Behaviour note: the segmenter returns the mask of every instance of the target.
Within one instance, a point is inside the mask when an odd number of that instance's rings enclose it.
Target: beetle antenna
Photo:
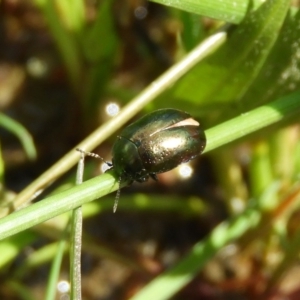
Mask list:
[[[117,194],[116,195],[114,204],[113,209],[113,213],[115,213],[117,209],[119,199],[120,195],[120,190],[121,176],[120,176],[118,181],[119,187],[117,191]]]
[[[76,148],[77,151],[86,156],[90,156],[101,160],[105,163],[110,167],[112,167],[112,163],[104,160],[102,157],[95,153],[89,152],[87,152],[79,148]]]

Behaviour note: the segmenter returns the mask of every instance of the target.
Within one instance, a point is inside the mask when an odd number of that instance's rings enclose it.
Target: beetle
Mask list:
[[[156,174],[163,173],[173,169],[182,163],[188,162],[202,153],[206,145],[206,136],[198,121],[194,119],[186,112],[180,110],[169,108],[157,110],[148,114],[134,122],[127,127],[121,132],[113,146],[112,153],[112,163],[106,162],[114,171],[119,181],[127,181],[130,185],[133,181],[142,182],[146,182],[150,176],[153,180],[158,180]],[[116,198],[113,211],[116,211],[120,190],[119,188]],[[78,150],[88,155],[101,158],[99,155]]]

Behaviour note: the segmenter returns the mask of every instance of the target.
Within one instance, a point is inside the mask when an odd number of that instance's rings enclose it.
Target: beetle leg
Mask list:
[[[120,188],[121,190],[120,186],[122,179],[121,175],[118,180],[118,185],[119,185],[115,199],[114,205],[113,208],[113,213],[115,213],[117,209],[119,199],[120,195]]]
[[[113,165],[111,162],[105,161],[102,157],[95,153],[85,151],[79,148],[76,148],[77,151],[86,156],[90,156],[95,158],[100,159],[110,167],[114,166]]]
[[[140,183],[146,182],[148,180],[148,176],[146,177],[144,177],[136,179],[135,180]]]
[[[149,174],[150,176],[153,180],[158,181],[158,178],[156,174],[155,173],[151,173]]]

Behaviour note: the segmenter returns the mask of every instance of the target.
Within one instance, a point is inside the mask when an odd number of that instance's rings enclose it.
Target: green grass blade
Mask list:
[[[29,159],[33,160],[36,159],[37,154],[36,151],[35,147],[34,142],[31,135],[21,124],[9,117],[2,113],[0,113],[0,126],[4,127],[5,128],[12,133],[17,136],[17,137],[20,141]]]
[[[84,182],[80,185],[31,205],[8,216],[0,219],[0,239],[4,238],[43,222],[53,217],[73,209],[83,204],[94,200],[116,190],[118,185],[114,177],[108,173],[107,173]],[[216,148],[238,139],[250,133],[285,119],[286,120],[292,115],[299,115],[300,111],[300,92],[298,92],[282,98],[266,106],[263,106],[224,123],[217,126],[206,131],[208,143],[205,152],[211,151]]]
[[[85,27],[85,35],[82,41],[82,45],[84,56],[90,67],[87,71],[87,83],[85,89],[86,91],[84,101],[86,116],[88,120],[95,112],[95,108],[98,104],[99,99],[105,90],[109,78],[113,69],[113,65],[118,45],[118,40],[113,19],[112,6],[115,2],[111,0],[102,1],[99,5],[96,19],[91,27]]]
[[[79,49],[76,36],[67,30],[59,16],[57,9],[55,1],[43,0],[34,0],[35,4],[40,8],[48,24],[50,30],[55,40],[57,46],[59,50],[68,73],[68,77],[74,90],[77,91],[81,77],[82,62],[82,58]]]
[[[45,300],[52,300],[56,299],[57,284],[59,279],[59,276],[61,268],[62,260],[65,252],[65,248],[67,244],[66,237],[67,239],[68,226],[67,226],[58,244],[56,253],[54,257],[54,259],[52,263],[50,272],[46,291]]]
[[[180,61],[169,69],[141,92],[128,104],[124,107],[117,117],[111,119],[102,126],[97,129],[89,136],[79,144],[76,148],[80,148],[90,152],[93,149],[110,136],[118,129],[131,119],[138,112],[145,106],[170,87],[183,75],[186,73],[202,59],[213,52],[217,48],[226,40],[226,31],[221,31],[211,36],[200,44]],[[48,170],[44,173],[35,181],[25,188],[15,199],[14,204],[18,207],[22,205],[31,199],[35,193],[43,188],[63,174],[78,162],[79,155],[73,148],[68,154],[67,154]],[[0,217],[4,215],[0,213]]]
[[[299,113],[300,107],[300,92],[297,91],[278,100],[257,108],[216,126],[210,129],[206,132],[207,140],[207,146],[203,153],[205,153],[235,140],[259,129],[284,119],[286,117]]]
[[[183,288],[187,283],[191,281],[194,277],[202,268],[206,262],[210,259],[224,246],[230,242],[240,237],[250,229],[255,227],[258,225],[261,218],[261,214],[258,210],[248,209],[241,215],[228,222],[224,222],[215,228],[208,238],[203,241],[197,243],[192,249],[189,255],[186,257],[172,269],[159,276],[144,288],[131,298],[131,300],[150,300],[154,299],[159,300],[164,300],[168,299]]]
[[[117,189],[117,185],[114,178],[111,174],[106,173],[85,182],[68,190],[45,199],[13,213],[5,217],[0,219],[0,239],[12,235],[50,219],[58,215],[71,210],[85,203],[92,201]]]
[[[84,1],[80,0],[65,1],[55,0],[54,1],[55,3],[58,7],[59,15],[60,15],[65,27],[69,29],[69,31],[73,33],[77,36],[79,41],[81,39],[82,31],[85,26],[85,14],[86,14]]]

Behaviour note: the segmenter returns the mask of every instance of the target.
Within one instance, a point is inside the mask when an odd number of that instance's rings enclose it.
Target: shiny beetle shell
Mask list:
[[[150,177],[156,180],[156,174],[162,173],[170,170],[181,164],[189,161],[202,153],[206,144],[206,137],[198,122],[192,118],[190,114],[176,109],[161,109],[146,115],[130,125],[123,130],[114,145],[112,152],[113,158],[112,160],[113,168],[120,180],[144,182]]]

